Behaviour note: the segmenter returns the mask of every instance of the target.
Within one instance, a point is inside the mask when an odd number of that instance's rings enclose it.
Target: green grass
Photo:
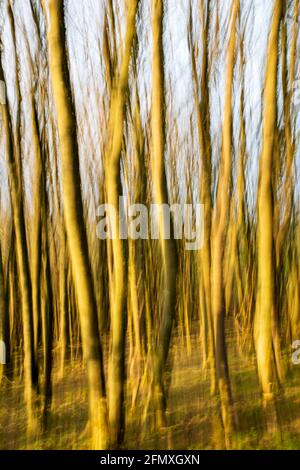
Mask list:
[[[219,404],[217,399],[210,397],[208,375],[202,369],[197,337],[192,337],[192,356],[188,356],[181,340],[173,341],[171,362],[172,370],[168,399],[167,420],[168,424],[166,428],[159,431],[155,428],[154,414],[150,406],[147,418],[143,423],[141,418],[144,411],[147,386],[141,390],[135,409],[131,410],[131,392],[130,383],[134,383],[135,377],[129,377],[126,396],[127,424],[124,447],[131,449],[224,449],[224,439],[222,427],[220,423]],[[47,429],[38,432],[34,440],[28,444],[26,440],[26,421],[22,381],[22,377],[16,377],[11,381],[4,380],[0,388],[0,449],[89,449],[89,435],[87,427],[87,391],[85,377],[85,369],[78,359],[72,364],[67,364],[65,378],[60,380],[56,366],[53,372],[53,400],[51,413]],[[300,449],[300,367],[293,366],[288,373],[289,378],[278,402],[278,426],[270,433],[266,429],[258,382],[253,358],[244,357],[236,352],[234,345],[229,342],[229,363],[235,407],[239,420],[238,429],[233,441],[235,449]]]

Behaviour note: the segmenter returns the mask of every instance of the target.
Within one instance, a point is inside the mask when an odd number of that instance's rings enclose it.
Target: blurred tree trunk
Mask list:
[[[152,97],[151,120],[151,156],[154,203],[160,205],[169,204],[168,189],[164,160],[166,139],[165,132],[165,95],[163,38],[164,4],[163,0],[154,0],[153,5],[152,30],[153,49],[152,62]],[[160,323],[158,329],[158,339],[156,343],[154,354],[154,391],[157,409],[158,425],[165,425],[165,395],[163,381],[163,374],[167,360],[176,305],[177,252],[172,221],[170,239],[165,239],[166,222],[161,210],[159,216],[159,225],[160,247],[162,258],[163,281],[162,293],[162,310]]]
[[[65,9],[63,0],[50,0],[49,4],[50,18],[50,28],[48,34],[48,44],[50,55],[50,69],[54,100],[56,110],[62,165],[62,182],[65,224],[75,289],[80,319],[83,353],[87,368],[89,399],[89,414],[93,449],[105,449],[108,445],[107,409],[102,351],[98,334],[98,324],[97,311],[91,270],[88,252],[88,246],[83,211],[79,163],[79,153],[77,140],[75,110],[72,98],[71,87],[68,65],[65,23]]]
[[[60,335],[59,339],[61,351],[60,362],[60,374],[62,378],[64,375],[65,365],[66,359],[70,359],[70,343],[69,320],[68,302],[67,289],[67,279],[68,253],[66,243],[65,227],[64,226],[63,220],[61,220],[60,227],[60,234],[59,238],[60,242],[59,247],[59,299],[60,321]]]
[[[109,417],[111,441],[111,446],[117,446],[122,443],[124,432],[124,395],[125,365],[126,297],[127,289],[125,278],[127,271],[126,243],[120,238],[120,228],[119,219],[125,216],[121,213],[126,209],[119,206],[119,197],[122,196],[121,169],[120,165],[122,152],[124,120],[125,120],[128,85],[129,69],[132,49],[136,34],[136,19],[139,0],[133,0],[128,3],[126,31],[124,50],[119,73],[115,74],[110,106],[108,147],[106,151],[105,172],[105,179],[107,198],[107,203],[112,205],[116,210],[116,224],[112,229],[116,236],[111,240],[112,270],[110,279],[111,285],[111,346],[109,362]]]
[[[33,323],[32,290],[29,262],[28,250],[26,238],[25,217],[24,215],[21,152],[20,147],[21,143],[20,126],[20,96],[19,83],[17,78],[17,97],[18,101],[17,134],[14,140],[12,120],[9,110],[9,103],[1,105],[3,129],[5,134],[9,181],[15,235],[17,263],[21,297],[23,329],[24,351],[24,360],[25,382],[24,392],[27,416],[27,433],[29,438],[31,438],[36,429],[37,425],[35,410],[35,392],[37,388],[38,378],[37,370],[35,362],[33,338]],[[13,13],[9,5],[8,10],[8,15],[11,27],[14,45],[16,48],[16,42]],[[0,56],[0,78],[5,84],[4,73]],[[15,48],[16,56],[16,71],[18,71],[18,65],[17,52]]]
[[[42,240],[41,234],[42,232],[41,219],[42,183],[42,168],[39,133],[38,128],[38,118],[34,101],[34,97],[32,97],[32,126],[33,144],[35,160],[34,161],[34,196],[33,194],[34,211],[31,258],[32,287],[33,309],[33,323],[34,345],[34,349],[35,357],[37,357],[40,325],[41,299],[41,292],[40,288],[41,284],[41,248]]]
[[[42,297],[41,308],[42,331],[43,345],[44,361],[43,365],[44,373],[43,408],[43,413],[44,425],[48,426],[48,418],[51,406],[52,396],[52,384],[51,377],[53,361],[52,351],[53,345],[54,315],[53,290],[51,281],[50,258],[49,236],[48,234],[49,228],[47,223],[45,210],[44,210],[43,219],[43,248],[41,288]],[[46,210],[47,205],[45,203],[44,207]]]
[[[209,50],[210,18],[210,6],[208,2],[206,16],[205,9],[204,0],[200,0],[200,10],[202,30],[201,38],[202,42],[202,58],[200,88],[197,75],[196,52],[196,45],[192,33],[193,28],[192,19],[192,4],[190,5],[191,19],[189,26],[190,36],[190,47],[192,70],[192,76],[194,84],[194,94],[196,113],[200,159],[201,165],[200,188],[200,193],[201,203],[204,204],[204,244],[199,254],[199,271],[204,281],[199,280],[200,288],[200,296],[205,298],[200,300],[204,310],[203,319],[204,317],[203,325],[205,328],[205,333],[203,339],[206,344],[205,351],[205,366],[208,365],[210,372],[211,395],[215,395],[216,391],[215,347],[214,341],[213,324],[211,304],[211,241],[212,207],[211,189],[212,181],[211,146],[210,131],[210,110],[209,87]]]
[[[216,366],[216,371],[217,381],[221,404],[221,412],[225,435],[226,446],[231,447],[231,436],[235,426],[233,414],[233,408],[231,388],[228,366],[227,353],[225,334],[225,319],[226,315],[224,273],[223,268],[224,248],[229,216],[229,204],[231,193],[232,153],[232,123],[233,119],[232,110],[233,82],[235,61],[236,43],[236,29],[239,10],[239,0],[232,0],[231,21],[229,40],[227,48],[227,58],[225,86],[225,98],[223,124],[222,139],[222,149],[216,200],[214,212],[212,239],[212,300],[211,298],[214,323]]]
[[[10,359],[10,345],[9,314],[7,292],[7,287],[5,283],[5,279],[3,262],[1,244],[0,242],[0,339],[1,343],[0,347],[1,353],[5,353],[5,357],[0,357],[0,386],[3,377],[8,376],[8,372]],[[5,363],[1,363],[1,359],[5,359]]]
[[[263,145],[260,160],[258,198],[258,230],[257,234],[258,252],[258,288],[254,332],[254,338],[256,351],[258,371],[265,407],[274,397],[274,388],[276,384],[274,355],[272,333],[275,304],[275,294],[274,290],[275,280],[275,255],[273,237],[273,222],[274,200],[272,184],[272,176],[275,134],[277,119],[277,82],[278,48],[280,25],[283,12],[283,0],[275,0],[271,30],[269,36],[264,93],[263,138]]]

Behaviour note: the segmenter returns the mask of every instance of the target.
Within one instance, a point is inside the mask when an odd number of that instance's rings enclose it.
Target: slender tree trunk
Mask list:
[[[10,359],[10,346],[9,323],[9,314],[7,294],[7,288],[5,284],[2,255],[1,244],[0,245],[0,343],[0,350],[4,357],[0,356],[0,386],[3,377],[8,375],[8,371]]]
[[[34,214],[32,240],[32,254],[31,263],[32,267],[31,271],[32,275],[32,290],[33,322],[34,348],[35,357],[37,357],[39,336],[41,297],[40,287],[41,283],[41,245],[42,241],[41,234],[42,230],[41,223],[41,212],[42,190],[42,168],[39,133],[38,128],[38,119],[34,98],[32,96],[32,126],[33,144],[35,160],[34,161]]]
[[[52,383],[51,378],[53,359],[52,354],[53,340],[54,318],[53,290],[51,281],[50,262],[49,243],[48,236],[47,223],[44,213],[43,220],[44,231],[43,235],[44,239],[43,244],[43,259],[42,266],[43,270],[42,283],[42,328],[43,348],[44,358],[44,385],[43,396],[44,400],[43,407],[43,411],[44,425],[47,426],[48,422],[48,418],[50,410],[52,398]]]
[[[115,208],[117,213],[116,224],[112,229],[116,236],[111,242],[112,254],[111,293],[111,345],[109,365],[109,417],[111,441],[112,446],[118,445],[122,442],[124,433],[124,396],[125,362],[126,302],[126,283],[125,278],[127,269],[126,250],[125,242],[120,237],[119,215],[121,211],[126,209],[119,207],[119,198],[122,194],[120,166],[123,140],[123,128],[125,117],[128,86],[129,68],[132,48],[136,33],[136,19],[139,0],[133,0],[128,3],[126,33],[125,39],[124,54],[122,58],[119,74],[115,76],[115,82],[112,92],[109,121],[109,138],[105,164],[105,178],[107,198],[107,202]]]
[[[155,204],[161,205],[169,203],[164,157],[165,153],[165,94],[164,71],[163,32],[164,4],[163,0],[153,0],[152,35],[153,45],[152,68],[152,98],[151,121],[152,152],[151,156],[152,164],[153,195]],[[165,425],[164,411],[166,407],[163,380],[163,374],[166,364],[170,343],[173,321],[175,316],[176,300],[177,254],[175,241],[173,237],[173,226],[171,229],[171,236],[169,240],[165,238],[165,232],[166,222],[160,210],[159,219],[160,246],[162,257],[163,282],[162,303],[162,310],[158,333],[158,338],[154,353],[154,392],[157,405],[158,425]]]
[[[199,96],[199,81],[197,77],[197,70],[195,52],[195,44],[191,41],[191,50],[192,76],[194,84],[194,96],[196,108],[197,125],[201,166],[200,187],[200,193],[201,201],[204,205],[204,244],[202,249],[199,254],[199,270],[200,274],[203,278],[203,286],[199,286],[200,294],[204,296],[204,309],[203,316],[206,327],[206,332],[204,340],[207,344],[207,361],[210,371],[211,394],[214,395],[216,391],[215,346],[214,341],[213,324],[211,304],[211,240],[212,218],[212,201],[211,194],[212,174],[211,151],[210,128],[209,72],[209,44],[210,22],[210,5],[207,6],[207,14],[205,14],[204,0],[200,0],[200,9],[202,28],[202,34],[201,36],[203,49],[202,53],[201,76],[200,86],[201,96]],[[191,37],[193,25],[190,21],[190,31]]]
[[[102,352],[98,331],[97,309],[92,276],[88,253],[88,245],[84,221],[79,164],[79,153],[77,140],[75,111],[72,97],[66,47],[65,16],[64,0],[49,0],[50,26],[48,34],[48,43],[50,55],[50,69],[54,100],[56,110],[62,165],[62,180],[64,211],[65,224],[75,289],[80,319],[83,352],[87,368],[89,396],[89,412],[92,440],[92,449],[105,449],[108,445],[107,407]]]
[[[222,418],[225,434],[226,445],[230,448],[231,442],[231,436],[234,429],[234,425],[231,388],[228,368],[226,342],[225,335],[225,317],[226,317],[224,276],[223,269],[224,247],[229,214],[229,202],[231,191],[232,149],[232,109],[233,79],[235,60],[236,38],[236,27],[239,10],[239,0],[233,0],[232,5],[230,34],[227,49],[227,63],[225,87],[225,98],[222,139],[222,150],[218,185],[215,211],[214,212],[212,250],[212,269],[211,273],[212,279],[212,307],[214,323],[216,365],[216,374],[221,403],[221,408]]]
[[[9,179],[15,236],[17,263],[21,297],[23,326],[24,356],[25,385],[24,391],[27,415],[27,429],[28,437],[32,436],[37,424],[34,410],[35,390],[37,383],[37,371],[34,358],[33,335],[33,323],[32,292],[28,252],[26,237],[25,220],[23,206],[22,181],[21,156],[19,147],[21,140],[20,138],[15,144],[12,134],[13,130],[11,118],[7,104],[1,105],[2,121],[5,134],[8,165]],[[14,44],[16,44],[15,37],[13,17],[11,10],[9,8],[8,12],[12,28],[14,40]],[[0,57],[0,79],[5,83],[2,65]],[[16,123],[19,127],[20,122]],[[20,137],[19,130],[18,137]]]
[[[65,364],[66,360],[70,358],[70,345],[69,322],[69,316],[67,296],[67,266],[68,254],[66,244],[65,228],[62,220],[61,222],[60,233],[59,268],[60,266],[59,277],[59,300],[60,322],[60,334],[59,339],[61,351],[60,362],[60,374],[62,378],[64,376],[64,372]]]
[[[272,324],[275,306],[274,288],[275,276],[275,256],[273,242],[273,202],[272,173],[277,110],[276,100],[279,32],[283,9],[283,0],[275,0],[271,30],[269,37],[264,94],[263,137],[263,145],[260,160],[258,200],[258,231],[257,235],[258,251],[258,290],[256,310],[254,336],[257,360],[258,373],[262,389],[265,406],[274,398],[274,387],[276,383],[274,367],[272,332]]]

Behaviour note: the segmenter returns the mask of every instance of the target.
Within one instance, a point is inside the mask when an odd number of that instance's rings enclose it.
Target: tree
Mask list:
[[[50,70],[52,82],[53,96],[56,111],[62,167],[62,179],[64,214],[68,246],[80,319],[82,341],[84,358],[87,366],[87,375],[89,395],[89,414],[93,449],[106,449],[108,445],[107,407],[102,352],[98,331],[98,324],[97,311],[88,251],[86,232],[83,223],[83,210],[79,164],[79,153],[76,132],[76,122],[75,111],[72,96],[68,65],[65,24],[65,8],[63,0],[49,0],[50,26],[48,32],[48,45],[50,57]]]
[[[222,419],[225,433],[225,439],[228,446],[230,446],[230,437],[234,428],[234,421],[232,405],[232,396],[229,375],[227,355],[225,335],[225,319],[226,313],[224,293],[224,273],[223,268],[224,246],[229,214],[229,203],[231,192],[232,148],[232,110],[233,78],[235,61],[236,37],[236,27],[239,10],[239,0],[233,0],[232,6],[230,34],[227,49],[227,58],[225,88],[225,98],[222,137],[222,148],[217,192],[214,211],[214,215],[212,233],[212,270],[211,274],[212,284],[211,298],[214,323],[215,346],[216,362],[216,371],[217,381],[221,404]]]
[[[274,397],[275,379],[272,333],[272,325],[275,313],[275,294],[274,290],[275,272],[274,243],[273,239],[274,199],[272,183],[274,144],[277,114],[277,80],[278,46],[280,27],[283,11],[283,0],[275,0],[272,23],[268,43],[268,48],[264,90],[263,139],[263,144],[260,158],[258,200],[258,230],[257,234],[258,254],[258,286],[254,337],[256,352],[258,372],[262,389],[264,405],[267,407]]]
[[[133,0],[128,4],[125,46],[119,73],[115,75],[111,98],[109,122],[109,138],[105,163],[105,180],[107,200],[116,210],[116,226],[111,229],[116,235],[111,242],[112,250],[112,258],[111,291],[112,295],[111,310],[111,345],[109,371],[109,416],[111,439],[112,445],[118,445],[122,442],[124,431],[124,408],[125,352],[125,342],[126,320],[125,310],[126,300],[126,290],[125,277],[127,268],[125,243],[120,236],[119,216],[126,209],[119,206],[119,198],[122,193],[120,161],[122,152],[123,134],[123,125],[125,117],[129,70],[131,52],[136,33],[136,17],[139,1]]]
[[[169,202],[164,156],[165,152],[165,93],[164,70],[163,34],[164,4],[163,0],[154,0],[152,22],[152,39],[153,43],[152,60],[152,96],[151,119],[151,154],[153,189],[153,198],[155,203],[161,206]],[[159,214],[159,240],[162,259],[163,282],[162,293],[162,306],[161,319],[158,328],[158,336],[154,353],[154,393],[157,404],[158,419],[160,425],[164,425],[165,395],[163,381],[163,374],[167,359],[171,336],[173,320],[175,316],[176,298],[177,254],[173,228],[172,226],[170,239],[166,239],[166,221],[162,210]]]

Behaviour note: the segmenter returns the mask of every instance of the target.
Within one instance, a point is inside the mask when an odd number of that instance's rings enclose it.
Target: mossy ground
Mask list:
[[[124,447],[131,449],[224,449],[224,438],[219,417],[219,405],[217,399],[210,397],[208,375],[202,368],[197,335],[192,336],[192,355],[188,355],[184,346],[184,338],[177,334],[172,342],[171,355],[172,373],[168,372],[170,381],[168,397],[167,427],[157,432],[150,407],[147,417],[143,422],[145,400],[140,398],[137,402],[135,408],[131,410],[130,383],[136,379],[128,376],[127,397],[126,401],[127,417]],[[53,398],[52,407],[47,428],[39,431],[30,445],[26,440],[26,419],[21,376],[10,381],[4,379],[0,389],[0,449],[89,449],[89,436],[87,426],[87,390],[85,378],[85,369],[78,357],[66,366],[65,375],[61,380],[56,364],[53,371]],[[233,439],[235,449],[300,449],[300,367],[290,365],[285,386],[277,401],[278,424],[271,433],[266,429],[254,358],[239,353],[233,341],[229,341],[229,360],[235,410],[238,417],[238,430]]]

